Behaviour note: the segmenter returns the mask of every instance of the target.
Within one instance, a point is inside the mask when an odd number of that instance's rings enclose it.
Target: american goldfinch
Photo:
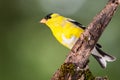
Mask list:
[[[85,28],[86,27],[82,26],[83,25],[79,23],[72,19],[68,18],[67,18],[56,13],[52,13],[50,14],[49,14],[43,18],[40,22],[41,23],[43,23],[47,25],[51,30],[54,36],[59,42],[65,46],[70,49],[74,46],[75,42],[77,41],[81,34],[82,33],[84,32]],[[107,62],[111,62],[115,61],[116,58],[112,56],[107,54],[108,53],[103,52],[100,48],[102,47],[98,44],[97,43],[91,52],[95,59],[98,61],[102,68],[106,68],[107,64]]]

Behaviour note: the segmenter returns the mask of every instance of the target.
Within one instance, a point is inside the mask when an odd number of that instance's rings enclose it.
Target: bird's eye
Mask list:
[[[54,13],[52,13],[48,14],[45,18],[46,19],[50,19],[52,14]]]
[[[50,16],[46,16],[46,19],[50,19],[52,17]]]

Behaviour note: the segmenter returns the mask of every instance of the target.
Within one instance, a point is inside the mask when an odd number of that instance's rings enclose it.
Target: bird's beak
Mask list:
[[[40,22],[41,23],[46,23],[47,20],[43,18]]]

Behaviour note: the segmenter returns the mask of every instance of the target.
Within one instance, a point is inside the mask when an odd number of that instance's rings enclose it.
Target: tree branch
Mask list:
[[[108,2],[101,12],[93,18],[93,20],[88,26],[84,33],[83,33],[70,52],[64,62],[65,63],[61,65],[61,66],[55,73],[51,79],[52,80],[107,80],[107,78],[105,77],[94,77],[89,69],[88,64],[88,60],[91,53],[90,53],[93,48],[101,35],[104,30],[107,26],[116,10],[118,7],[120,3],[120,0],[109,0]]]

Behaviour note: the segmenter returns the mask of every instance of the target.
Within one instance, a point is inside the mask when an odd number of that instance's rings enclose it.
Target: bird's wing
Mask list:
[[[72,23],[85,30],[87,28],[84,26],[80,23],[76,21],[69,18],[67,20]]]
[[[72,23],[85,30],[87,28],[84,26],[80,23],[72,19],[68,18],[67,20]],[[96,47],[101,48],[103,47],[98,43],[97,42]]]
[[[96,47],[101,48],[103,47],[98,43],[97,42]]]

